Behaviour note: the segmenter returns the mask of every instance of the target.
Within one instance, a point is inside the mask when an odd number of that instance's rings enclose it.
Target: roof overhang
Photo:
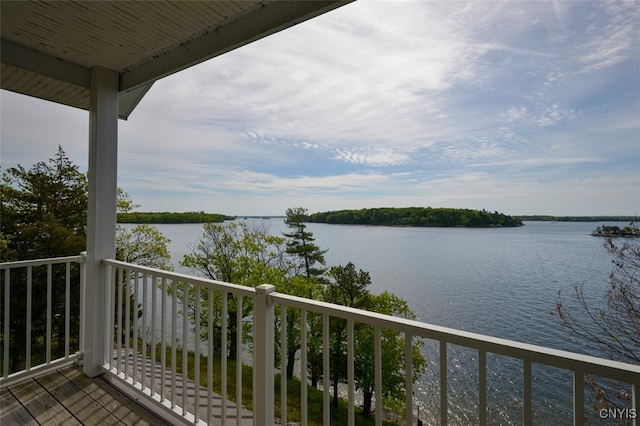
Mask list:
[[[89,106],[90,70],[97,65],[119,73],[119,117],[125,120],[156,80],[172,74],[349,3],[351,0],[330,1],[143,1],[48,1],[2,0],[0,4],[1,58],[1,88],[15,92],[87,110]]]

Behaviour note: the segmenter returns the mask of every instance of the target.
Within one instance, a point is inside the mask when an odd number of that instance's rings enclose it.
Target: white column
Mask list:
[[[102,259],[115,257],[116,206],[117,196],[117,142],[118,120],[118,99],[119,77],[118,73],[104,68],[96,67],[91,70],[88,180],[88,220],[87,233],[86,288],[84,296],[85,320],[83,341],[84,347],[84,373],[92,377],[102,373],[101,367],[105,360],[105,325],[108,321],[111,308],[108,304],[111,297],[106,290],[104,270],[100,263]]]
[[[253,377],[253,422],[255,426],[269,426],[274,425],[274,308],[269,296],[276,288],[272,285],[264,284],[256,287],[256,297],[254,303],[254,316],[253,320],[254,334]],[[286,380],[286,376],[283,372],[283,380]],[[237,359],[241,359],[240,352]]]

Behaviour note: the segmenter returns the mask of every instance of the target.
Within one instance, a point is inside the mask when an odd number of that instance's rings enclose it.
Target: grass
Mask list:
[[[299,422],[301,418],[301,382],[296,378],[287,381],[287,421],[292,422]],[[322,426],[323,410],[323,394],[321,390],[307,386],[307,402],[308,424],[312,426]],[[252,410],[252,367],[242,364],[242,403],[247,409]],[[348,402],[339,398],[338,408],[331,406],[331,424],[339,426],[348,424]],[[236,360],[227,360],[227,396],[229,400],[236,402],[236,391],[237,387],[236,376]],[[215,356],[213,362],[213,391],[221,395],[222,372],[220,356]],[[280,396],[281,376],[277,374],[274,381],[275,417],[281,417],[281,401]],[[200,385],[207,388],[207,356],[200,355]],[[362,410],[356,406],[356,424],[367,426],[376,424],[373,416],[366,418],[362,416]],[[192,381],[195,377],[195,361],[193,352],[188,352],[188,376]],[[176,369],[178,373],[182,374],[182,350],[178,350],[176,354]],[[171,348],[166,349],[166,367],[171,368]],[[158,346],[156,350],[156,360],[161,360],[161,350]],[[384,420],[383,425],[396,425]]]

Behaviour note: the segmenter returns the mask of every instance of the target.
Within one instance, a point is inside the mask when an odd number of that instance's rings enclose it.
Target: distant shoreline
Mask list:
[[[558,216],[536,215],[519,215],[521,216],[513,216],[523,221],[562,222],[635,222],[638,218],[635,216]]]
[[[118,215],[118,223],[141,224],[181,224],[215,222],[222,222],[227,220],[244,219],[283,219],[287,216],[279,215],[241,215],[231,216],[213,213],[195,212],[133,212]],[[524,222],[633,222],[637,221],[637,216],[562,216],[540,215],[515,215],[511,217]],[[477,227],[501,227],[498,225],[485,225]],[[394,225],[397,226],[412,226],[410,225]],[[431,225],[437,227],[440,225]]]

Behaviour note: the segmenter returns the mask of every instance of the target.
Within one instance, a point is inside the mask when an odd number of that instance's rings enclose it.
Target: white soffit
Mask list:
[[[1,0],[0,4],[1,58],[1,88],[83,109],[89,109],[90,68],[98,66],[117,71],[120,75],[120,117],[126,119],[156,80],[229,51],[343,5],[350,1],[57,1]]]

